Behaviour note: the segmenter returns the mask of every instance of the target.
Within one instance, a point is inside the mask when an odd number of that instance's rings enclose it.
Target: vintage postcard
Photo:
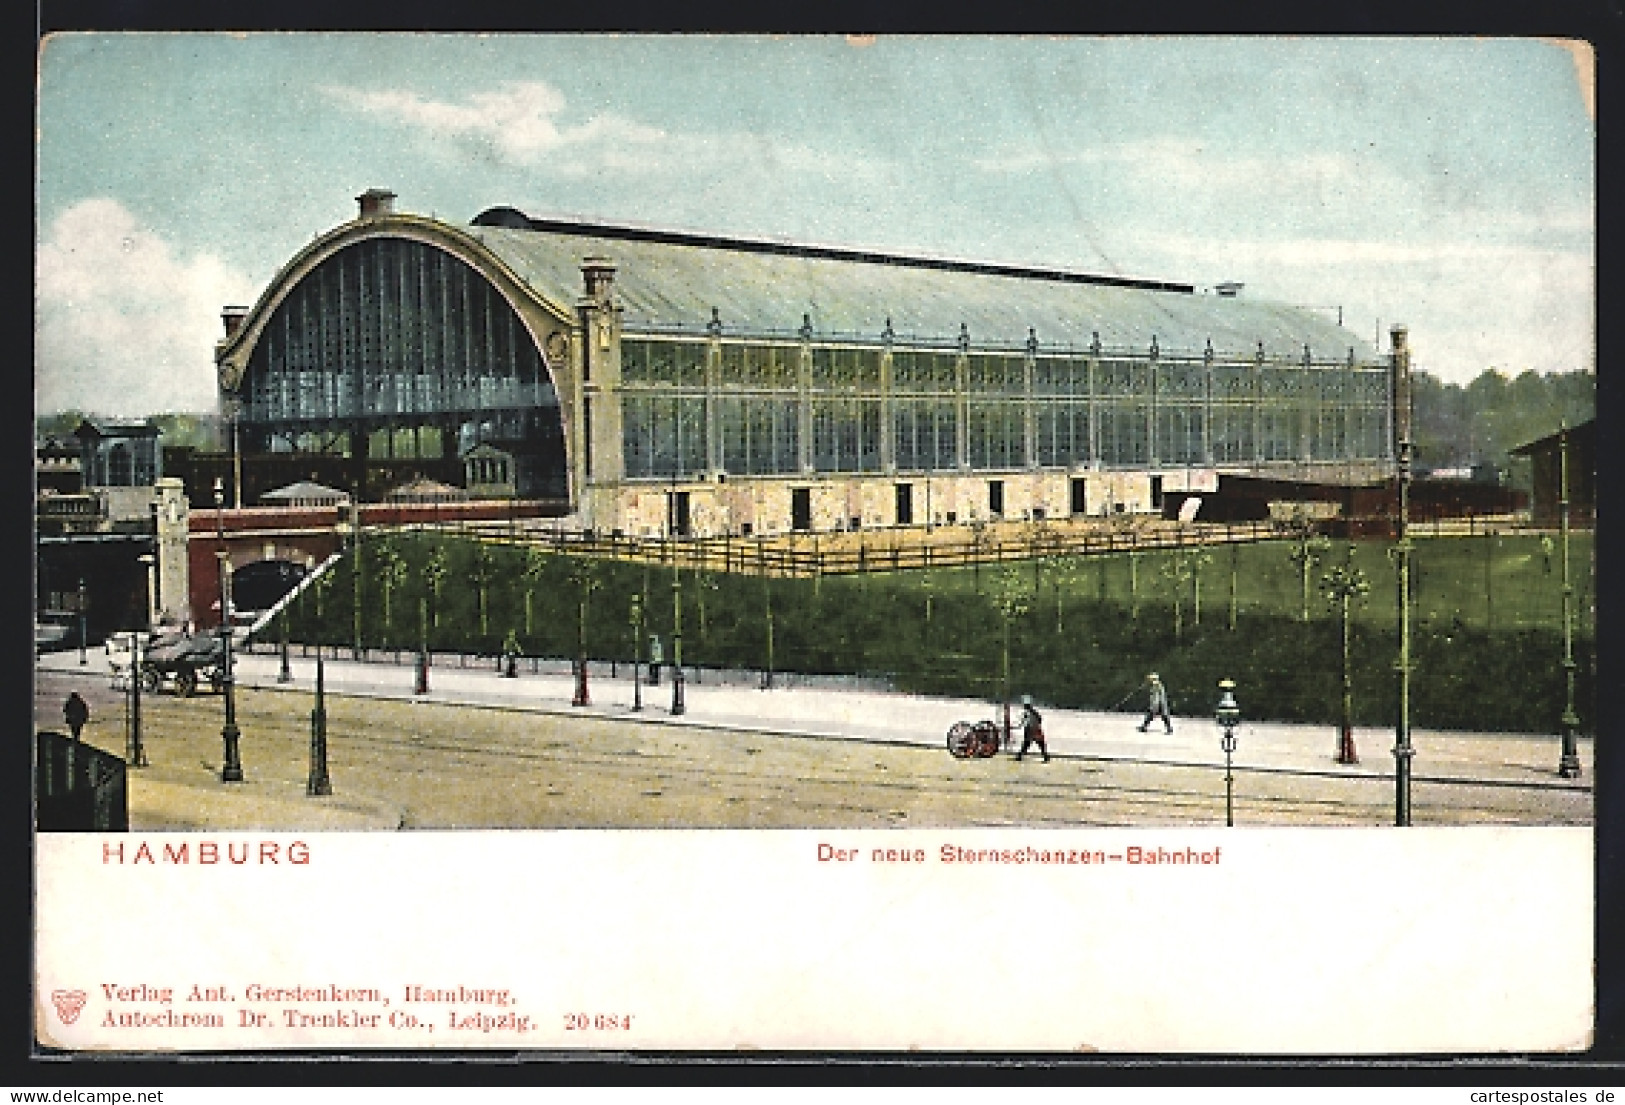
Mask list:
[[[1585,1052],[1595,1033],[1595,118],[1592,46],[1580,40],[78,32],[47,36],[38,55],[34,1029],[37,1054],[689,1051],[1350,1056]]]

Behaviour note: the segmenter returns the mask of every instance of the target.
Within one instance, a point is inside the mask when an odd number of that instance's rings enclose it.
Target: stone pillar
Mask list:
[[[895,335],[889,317],[882,335],[879,370],[880,404],[880,462],[882,472],[888,476],[895,475],[896,469],[893,404],[892,398],[893,384],[893,344]]]
[[[1263,458],[1262,423],[1263,383],[1263,375],[1265,363],[1265,354],[1263,342],[1259,341],[1255,357],[1253,382],[1251,398],[1251,419],[1253,454],[1254,467],[1262,466]]]
[[[813,441],[814,421],[812,413],[812,352],[811,347],[812,329],[809,317],[804,316],[804,322],[799,334],[800,342],[797,378],[798,466],[804,477],[814,473],[814,458]]]
[[[1151,467],[1159,466],[1158,420],[1157,416],[1158,382],[1160,352],[1156,336],[1152,335],[1148,358],[1148,392],[1149,396],[1147,434],[1148,461]]]
[[[1101,347],[1098,331],[1092,333],[1092,338],[1086,366],[1086,389],[1087,393],[1089,468],[1097,472],[1102,469],[1100,424],[1099,387],[1099,366]]]
[[[723,328],[718,311],[714,307],[712,318],[707,327],[706,358],[703,371],[703,422],[705,437],[705,460],[706,468],[712,479],[717,479],[724,470],[724,456],[719,425],[718,399],[721,389],[722,346],[721,337]]]
[[[1214,467],[1211,426],[1213,412],[1212,395],[1213,389],[1214,355],[1211,339],[1207,340],[1204,352],[1203,411],[1201,447],[1204,466]]]
[[[182,480],[175,477],[163,477],[156,482],[156,530],[155,539],[157,591],[150,600],[160,620],[183,622],[191,618],[187,535],[189,527],[189,507]]]
[[[1034,382],[1038,344],[1034,327],[1029,329],[1029,335],[1026,343],[1023,370],[1023,450],[1024,466],[1029,470],[1037,470],[1039,466],[1039,453],[1037,439],[1037,421],[1034,397]]]
[[[962,474],[970,470],[968,358],[970,342],[967,325],[962,324],[958,340],[958,353],[955,364],[956,454],[956,467]]]
[[[605,257],[586,257],[581,264],[584,294],[576,303],[577,324],[569,342],[574,371],[569,374],[572,398],[568,448],[571,482],[578,512],[584,523],[593,528],[622,528],[618,512],[618,492],[624,474],[623,423],[620,399],[621,354],[620,337],[622,311],[614,297],[615,264]]]

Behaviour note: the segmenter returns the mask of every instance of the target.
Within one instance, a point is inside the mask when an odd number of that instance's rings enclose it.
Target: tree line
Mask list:
[[[1595,417],[1596,376],[1593,371],[1541,374],[1529,369],[1512,378],[1494,367],[1484,371],[1466,385],[1444,382],[1422,370],[1413,375],[1413,428],[1417,464],[1430,468],[1448,468],[1487,464],[1509,473],[1510,483],[1528,488],[1527,459],[1509,457],[1512,449],[1557,431],[1564,423],[1571,427]]]

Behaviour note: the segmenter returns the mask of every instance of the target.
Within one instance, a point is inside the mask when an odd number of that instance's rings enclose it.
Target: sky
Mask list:
[[[1407,326],[1416,367],[1461,384],[1492,366],[1506,373],[1595,370],[1595,133],[1591,51],[1584,43],[1518,39],[892,37],[159,32],[61,34],[39,52],[35,400],[38,413],[75,409],[117,418],[216,409],[213,355],[223,305],[251,305],[295,250],[356,214],[355,196],[373,186],[397,192],[397,209],[463,223],[493,205],[550,216],[1035,265],[1202,284],[1240,280],[1248,297],[1319,309],[1385,350],[1390,326]]]

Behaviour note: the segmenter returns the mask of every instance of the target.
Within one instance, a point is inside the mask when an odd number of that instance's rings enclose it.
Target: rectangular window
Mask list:
[[[997,517],[1002,515],[1004,511],[1004,482],[1000,480],[988,481],[988,508],[990,515]]]

